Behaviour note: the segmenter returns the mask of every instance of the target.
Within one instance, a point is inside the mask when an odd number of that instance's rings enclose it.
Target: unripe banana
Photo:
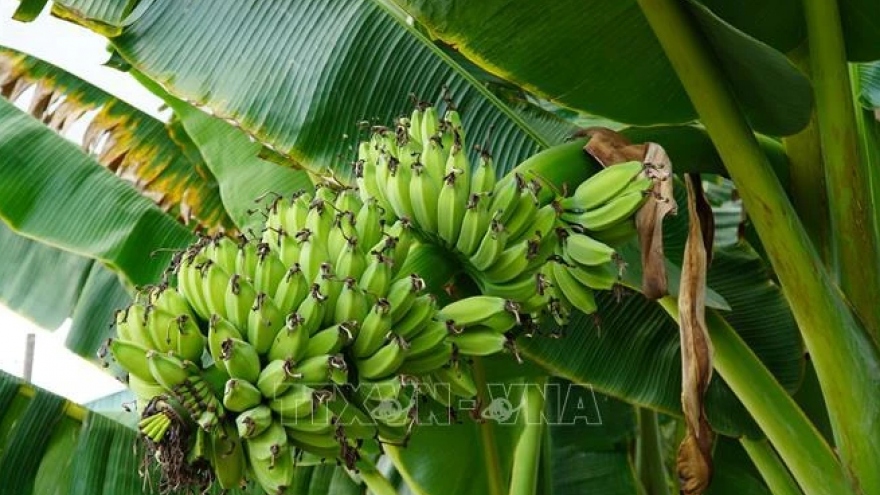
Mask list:
[[[551,234],[555,229],[560,212],[557,205],[549,204],[538,209],[532,222],[525,227],[519,234],[511,234],[507,240],[510,244],[519,242],[537,236],[540,238],[544,238]]]
[[[222,489],[232,489],[240,487],[244,480],[246,469],[246,458],[241,440],[238,433],[232,424],[225,421],[221,423],[222,433],[218,435],[212,435],[211,447],[211,460],[218,483]]]
[[[257,252],[257,247],[256,242],[244,241],[239,244],[239,248],[236,259],[236,269],[234,273],[238,273],[245,279],[253,283],[258,255]]]
[[[440,192],[438,186],[435,182],[431,171],[427,170],[426,166],[419,162],[415,162],[412,166],[413,170],[409,186],[412,211],[414,220],[421,229],[428,232],[437,232],[437,216],[438,206],[437,202]]]
[[[406,341],[408,341],[422,331],[435,315],[437,310],[436,298],[430,294],[426,294],[416,298],[414,302],[404,316],[398,321],[394,323],[392,330],[395,334]]]
[[[243,337],[236,327],[230,322],[224,318],[216,314],[211,316],[209,322],[208,339],[208,345],[209,351],[215,363],[225,372],[225,364],[223,364],[222,356],[223,352],[222,347],[224,341],[231,338],[236,339],[243,339]]]
[[[171,353],[161,353],[149,350],[146,354],[149,370],[153,380],[170,392],[174,392],[179,387],[186,382],[188,378],[199,370],[192,363],[183,361]]]
[[[359,280],[359,285],[364,291],[377,297],[386,293],[390,285],[392,274],[392,267],[391,269],[392,259],[379,252],[373,252],[372,255],[376,257],[366,267],[361,278]]]
[[[258,251],[258,257],[254,282],[254,289],[258,292],[274,295],[278,288],[287,271],[286,267],[280,259],[270,248],[267,244],[260,244]]]
[[[486,271],[497,259],[503,251],[506,244],[508,235],[504,225],[496,219],[493,219],[487,231],[484,235],[477,249],[469,258],[470,262],[474,268],[480,271]]]
[[[286,318],[284,327],[277,334],[267,356],[270,361],[283,360],[290,360],[295,362],[303,358],[306,354],[310,339],[309,331],[304,325],[304,321],[298,313],[291,313]]]
[[[356,189],[352,188],[345,188],[337,194],[335,203],[334,204],[334,209],[339,212],[356,212],[360,210],[362,206],[362,202],[359,197]]]
[[[309,294],[299,307],[297,312],[302,318],[301,326],[306,330],[309,335],[313,334],[321,327],[327,307],[327,296],[321,293],[319,284],[313,284]]]
[[[288,359],[270,361],[260,372],[257,382],[257,387],[265,398],[270,399],[276,398],[287,391],[292,385],[298,381],[299,377],[294,374],[293,367],[293,361]]]
[[[586,266],[592,266],[603,265],[611,262],[616,251],[609,246],[593,239],[589,236],[582,234],[572,233],[564,238],[562,245],[565,256],[566,256],[578,264]]]
[[[225,294],[227,286],[230,280],[230,275],[218,265],[209,260],[205,264],[201,272],[202,293],[204,297],[211,314],[223,314],[226,307]]]
[[[405,219],[402,219],[397,221],[387,229],[386,248],[385,254],[391,254],[391,258],[394,262],[393,267],[398,268],[402,267],[413,244],[415,239],[411,222]],[[386,250],[393,248],[393,254]]]
[[[509,281],[496,283],[481,279],[477,280],[483,294],[517,302],[524,302],[529,300],[536,295],[538,286],[537,273],[533,271],[528,270],[514,279]]]
[[[139,304],[134,303],[124,310],[116,312],[116,320],[117,334],[121,339],[133,342],[148,350],[158,350],[157,344],[152,341],[152,337],[149,330],[146,325],[146,308]]]
[[[418,294],[422,292],[425,288],[425,283],[423,279],[414,273],[393,282],[390,286],[386,298],[390,306],[390,310],[393,322],[397,322],[405,316],[415,301]]]
[[[515,319],[518,306],[511,301],[495,296],[479,295],[457,300],[440,309],[436,318],[441,321],[452,322],[458,328],[468,327],[481,324],[498,315],[509,315]]]
[[[156,383],[150,371],[150,368],[146,356],[149,350],[134,342],[118,339],[109,339],[107,346],[117,363],[129,373],[143,381],[149,383]]]
[[[392,317],[390,313],[390,304],[384,299],[380,299],[372,308],[364,319],[360,329],[352,346],[352,351],[355,356],[359,358],[363,358],[374,354],[384,344],[388,337],[393,323]]]
[[[467,191],[464,181],[458,178],[463,176],[454,171],[444,177],[443,185],[438,196],[437,213],[437,234],[450,246],[455,246],[458,239],[467,205],[467,198],[461,199],[461,191]]]
[[[588,230],[600,230],[607,229],[617,223],[624,221],[638,210],[646,199],[646,195],[640,191],[636,191],[623,195],[619,196],[595,209],[579,213],[564,212],[561,216],[562,220],[574,225],[579,225]]]
[[[316,406],[317,402],[314,389],[305,385],[295,384],[289,388],[283,393],[270,399],[268,403],[270,409],[278,414],[282,424],[292,422],[298,418],[306,417],[310,415]]]
[[[506,219],[502,219],[509,233],[509,238],[517,238],[525,232],[528,232],[533,225],[538,213],[540,207],[537,199],[528,186],[521,193],[519,198],[514,206],[514,212]]]
[[[293,461],[291,457],[291,451],[284,428],[277,422],[273,422],[272,426],[262,433],[246,441],[249,463],[253,474],[257,481],[267,494],[280,494],[285,493],[288,487],[292,484],[294,474]]]
[[[334,413],[324,404],[316,404],[312,411],[308,414],[302,417],[290,419],[286,418],[282,418],[282,423],[286,430],[289,437],[298,437],[304,433],[315,435],[329,435],[332,437],[336,429],[334,422]]]
[[[253,384],[240,379],[232,378],[226,382],[223,400],[223,404],[226,409],[236,412],[242,412],[252,408],[260,404],[262,397],[261,392]]]
[[[599,241],[613,247],[618,247],[637,237],[637,231],[634,219],[630,218],[614,224],[608,228],[591,232],[590,236]]]
[[[305,354],[306,357],[322,355],[335,354],[339,352],[350,342],[355,338],[355,331],[352,329],[357,329],[358,321],[343,321],[342,322],[317,332],[309,339]]]
[[[395,159],[389,159],[388,166],[390,172],[387,183],[386,195],[389,203],[395,214],[400,218],[413,218],[413,212],[409,185],[412,178],[411,161],[408,158],[404,161],[399,161]]]
[[[346,242],[344,248],[340,250],[339,255],[336,260],[335,266],[338,277],[342,279],[349,278],[359,279],[366,268],[367,263],[367,259],[365,255],[358,246],[358,241],[357,237],[351,237]]]
[[[256,383],[261,371],[261,367],[259,357],[257,351],[254,346],[249,343],[242,340],[231,338],[224,340],[221,346],[221,359],[225,366],[230,377],[240,379],[252,383]]]
[[[310,205],[305,224],[305,228],[309,230],[313,236],[319,239],[327,239],[333,225],[335,217],[335,212],[332,207],[332,202],[329,202],[317,196],[323,191],[328,191],[329,187],[317,189],[316,197]]]
[[[374,245],[381,239],[381,223],[383,216],[382,209],[375,198],[369,198],[363,205],[358,212],[356,217],[355,226],[360,243],[360,245],[365,247]]]
[[[419,144],[422,144],[422,128],[423,110],[417,104],[411,115],[409,121],[409,126],[407,127],[407,131],[409,138]]]
[[[259,293],[256,298],[255,305],[248,317],[247,324],[247,336],[248,340],[253,346],[258,354],[266,354],[272,346],[276,336],[285,324],[285,316],[275,304],[271,298],[267,297],[265,293]]]
[[[308,229],[304,229],[297,234],[297,236],[301,243],[301,249],[299,261],[300,266],[306,279],[314,282],[321,273],[321,266],[326,263],[330,263],[329,254],[327,247],[326,238],[319,237],[312,231]]]
[[[203,319],[207,319],[211,313],[206,300],[205,296],[202,292],[203,288],[201,280],[201,274],[203,266],[209,260],[199,247],[190,247],[183,255],[177,268],[178,288],[181,293],[187,300],[190,304],[195,312]]]
[[[357,368],[360,375],[364,378],[370,380],[377,380],[385,378],[395,373],[401,365],[406,357],[408,350],[408,345],[403,339],[396,337],[387,344],[383,346],[371,356],[357,360]]]
[[[336,355],[320,355],[305,358],[294,366],[293,373],[298,383],[311,386],[323,386],[332,382],[341,384],[347,382],[347,365],[342,355],[338,354]]]
[[[149,295],[150,305],[156,308],[176,316],[186,315],[189,318],[195,319],[195,315],[185,297],[182,295],[173,287],[162,285],[151,291]]]
[[[561,262],[552,263],[552,282],[558,289],[564,300],[574,307],[586,314],[591,314],[595,312],[597,308],[593,291],[579,282],[566,268]]]
[[[482,150],[480,154],[480,158],[477,166],[473,173],[473,177],[471,181],[471,194],[477,194],[490,193],[495,189],[496,179],[495,170],[491,154],[487,150]]]
[[[450,363],[454,356],[455,350],[452,343],[445,339],[435,346],[428,352],[423,352],[418,356],[407,356],[399,368],[398,373],[403,374],[420,376],[434,371]]]
[[[212,239],[205,249],[205,255],[224,270],[226,273],[236,273],[236,261],[238,250],[238,244],[232,239],[228,237],[220,235]]]
[[[512,174],[505,177],[496,184],[493,190],[492,199],[490,207],[490,211],[499,222],[505,223],[515,212],[517,203],[522,194],[526,193],[526,185],[523,178],[520,174]]]
[[[500,352],[509,347],[511,343],[505,335],[494,330],[495,329],[481,328],[479,329],[472,329],[458,334],[450,335],[447,340],[456,347],[460,354],[478,356],[489,356]]]
[[[246,328],[248,316],[254,304],[257,294],[252,284],[240,275],[236,274],[229,279],[224,295],[225,304],[221,311],[214,313],[222,316],[228,320],[234,325],[242,330]]]
[[[293,235],[304,228],[309,210],[309,207],[313,199],[312,195],[304,191],[299,191],[293,195],[289,208],[280,210],[278,215],[282,216],[282,228],[285,233],[289,235]],[[292,264],[285,261],[287,265]]]
[[[449,328],[446,322],[431,320],[426,324],[422,330],[409,341],[410,348],[407,360],[421,357],[427,353],[431,352],[445,340],[449,333]]]
[[[397,399],[400,395],[403,385],[401,376],[396,375],[386,379],[375,381],[362,380],[358,383],[357,392],[359,397],[365,402],[378,402],[391,399]]]
[[[238,433],[240,437],[245,439],[253,437],[260,434],[270,426],[273,420],[272,415],[272,410],[266,405],[262,404],[241,413],[236,416],[236,424]]]
[[[528,255],[529,253],[529,243],[526,241],[522,241],[516,244],[509,245],[498,257],[481,275],[487,280],[496,283],[501,283],[508,282],[514,279],[525,271],[529,263]]]
[[[353,211],[340,211],[335,214],[334,224],[327,239],[328,252],[334,260],[345,245],[346,241],[351,240],[355,240],[358,238],[355,223],[355,217]]]
[[[640,175],[644,176],[644,165],[638,161],[631,161],[610,166],[595,174],[579,185],[571,197],[562,199],[560,203],[566,210],[577,210],[584,211],[596,208],[606,203],[619,194],[626,186]]]
[[[289,266],[298,265],[302,250],[302,243],[297,234],[302,231],[298,230],[296,231],[284,231],[282,235],[279,236],[279,242],[278,255],[285,266]]]
[[[304,276],[298,263],[294,263],[287,271],[278,286],[276,291],[272,297],[279,310],[284,314],[288,314],[298,308],[309,293],[310,282]]]
[[[361,290],[354,278],[347,278],[344,282],[344,286],[335,306],[334,317],[334,322],[360,321],[364,318],[369,310],[366,294]]]
[[[609,290],[617,284],[620,278],[619,269],[612,263],[606,263],[606,264],[594,266],[565,266],[569,273],[582,285],[597,290]]]
[[[463,363],[457,363],[456,366],[441,367],[433,372],[433,377],[435,382],[444,383],[449,385],[450,389],[455,395],[466,398],[475,397],[477,394],[477,388],[470,367]]]
[[[440,128],[439,116],[436,107],[428,106],[423,111],[421,119],[421,125],[420,140],[423,145],[426,145],[430,140],[433,137],[439,132]]]

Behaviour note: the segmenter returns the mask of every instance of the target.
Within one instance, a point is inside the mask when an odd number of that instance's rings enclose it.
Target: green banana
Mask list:
[[[473,172],[473,176],[471,182],[471,195],[478,194],[490,193],[495,189],[496,179],[495,170],[493,160],[491,155],[487,150],[483,149],[480,154],[479,162],[476,168]]]
[[[252,242],[240,242],[236,258],[236,269],[234,273],[240,274],[245,279],[251,282],[253,282],[258,257],[256,244]]]
[[[237,415],[235,420],[239,436],[244,439],[251,438],[260,434],[268,428],[273,421],[272,411],[267,405],[261,404]]]
[[[252,384],[241,379],[231,378],[226,383],[223,398],[223,405],[229,410],[236,412],[242,412],[252,408],[260,404],[262,397],[261,392]]]
[[[320,328],[324,318],[325,312],[327,312],[327,296],[321,293],[320,284],[312,284],[309,294],[300,305],[296,312],[301,316],[301,325],[309,335],[313,334]]]
[[[448,366],[439,368],[433,372],[433,377],[435,382],[444,383],[449,385],[450,389],[455,395],[466,398],[475,397],[477,394],[477,389],[470,367],[463,363],[457,363],[457,366]]]
[[[509,347],[511,343],[505,335],[494,330],[495,329],[482,328],[478,329],[470,329],[461,333],[450,335],[447,340],[456,347],[458,352],[465,355],[482,356],[489,356],[500,352]]]
[[[595,209],[585,211],[581,213],[564,212],[561,216],[562,220],[573,225],[579,225],[588,230],[602,230],[607,229],[617,223],[624,221],[638,210],[646,199],[646,195],[640,191],[636,191],[615,198],[599,207]]]
[[[615,250],[609,246],[601,242],[595,240],[584,234],[570,233],[563,241],[563,247],[564,255],[580,265],[589,266],[603,265],[610,262],[615,254]]]
[[[358,285],[354,278],[349,277],[344,280],[344,286],[336,302],[334,313],[334,321],[339,323],[344,322],[353,321],[357,322],[363,320],[369,310],[368,302],[366,295]]]
[[[149,350],[134,342],[118,339],[110,339],[108,343],[108,347],[117,363],[129,373],[146,382],[151,383],[156,383],[151,373],[149,364],[146,356]]]
[[[445,338],[443,341],[436,345],[428,351],[423,352],[417,356],[407,356],[401,364],[398,370],[399,374],[413,375],[420,376],[432,372],[441,367],[450,363],[454,358],[456,351],[452,343]]]
[[[481,275],[487,280],[496,283],[501,283],[508,282],[525,272],[529,262],[528,256],[530,246],[527,241],[522,241],[516,244],[509,245],[485,271]]]
[[[393,282],[389,288],[386,298],[390,307],[390,311],[392,319],[395,323],[399,321],[407,314],[418,296],[425,288],[425,283],[423,279],[414,273]]]
[[[292,484],[294,475],[293,460],[291,456],[291,451],[284,428],[278,422],[274,422],[265,432],[246,440],[250,470],[264,491],[270,494],[280,494],[285,493],[288,487]]]
[[[355,333],[352,329],[357,327],[358,321],[345,321],[317,332],[310,338],[304,354],[306,357],[322,355],[335,354],[341,351],[354,337]]]
[[[305,277],[298,263],[294,263],[287,271],[277,287],[276,291],[272,297],[277,307],[282,313],[287,314],[299,307],[308,294],[310,283]]]
[[[256,298],[255,305],[249,315],[247,322],[247,338],[256,350],[258,354],[266,354],[272,346],[276,336],[285,324],[285,316],[276,305],[273,300],[264,293],[259,293]]]
[[[303,318],[297,313],[292,313],[287,316],[284,327],[277,333],[272,345],[269,350],[267,357],[269,361],[284,360],[291,360],[295,362],[305,356],[310,339],[309,330],[305,328]]]
[[[211,463],[214,468],[215,476],[220,487],[225,490],[237,488],[241,486],[244,481],[246,469],[246,458],[241,440],[235,427],[231,423],[223,421],[221,425],[221,435],[212,435],[210,451]]]
[[[379,252],[374,251],[371,254],[376,257],[366,267],[359,281],[360,287],[367,293],[375,296],[384,295],[387,291],[390,285],[392,274],[392,267],[391,269],[392,259]]]
[[[507,232],[503,224],[496,219],[492,219],[491,224],[483,236],[476,251],[468,258],[470,262],[477,271],[486,271],[498,258],[504,250],[507,240]]]
[[[441,321],[450,322],[457,328],[463,328],[481,324],[498,315],[503,315],[516,321],[518,317],[516,313],[518,309],[517,305],[511,301],[496,296],[478,295],[455,301],[440,309],[436,318]]]
[[[222,316],[227,319],[238,328],[243,329],[247,328],[248,317],[254,305],[257,295],[256,291],[251,283],[243,277],[238,274],[234,274],[229,280],[224,296],[225,301],[225,305],[220,312],[214,313]]]
[[[558,289],[564,300],[574,307],[586,314],[591,314],[595,312],[597,308],[593,291],[579,282],[566,268],[564,264],[557,262],[552,264],[552,282]]]
[[[408,350],[408,344],[401,338],[395,336],[390,342],[383,346],[371,356],[357,360],[357,368],[360,376],[369,380],[378,380],[392,375],[400,366],[406,357]]]
[[[616,196],[633,181],[640,176],[644,177],[644,164],[638,161],[632,161],[608,166],[577,186],[572,196],[561,200],[560,205],[565,209],[587,211],[606,203]]]
[[[610,290],[617,284],[620,278],[619,269],[612,263],[605,263],[607,264],[592,266],[566,266],[567,271],[582,285],[597,290]]]
[[[183,361],[171,353],[161,353],[149,350],[146,354],[149,370],[154,381],[172,393],[186,382],[188,378],[199,370],[192,363]]]
[[[363,358],[374,354],[384,344],[388,337],[393,323],[392,317],[390,313],[390,305],[386,300],[380,299],[367,314],[362,323],[359,331],[352,346],[353,355],[359,358]]]
[[[312,413],[316,405],[316,399],[315,390],[305,385],[295,384],[283,393],[270,399],[268,403],[270,409],[278,414],[282,423],[292,422],[298,418],[307,417]]]
[[[420,357],[430,352],[436,347],[444,342],[449,333],[449,327],[446,322],[431,320],[424,325],[423,329],[408,341],[410,347],[407,359]]]
[[[417,297],[404,316],[398,321],[393,324],[392,329],[395,335],[407,341],[412,338],[421,331],[431,321],[437,310],[436,298],[431,294],[427,294]]]
[[[259,356],[255,347],[249,343],[239,339],[232,338],[228,338],[221,343],[221,361],[225,366],[230,377],[244,380],[251,383],[256,383],[261,373],[261,366]]]
[[[289,359],[280,359],[271,361],[261,370],[256,384],[261,393],[265,398],[270,399],[276,398],[287,391],[298,380],[293,371],[293,361]]]
[[[419,162],[415,162],[412,166],[413,170],[409,185],[412,213],[413,219],[422,230],[429,232],[437,232],[437,218],[439,190],[437,183],[435,183],[431,172],[426,166]]]
[[[467,204],[467,198],[461,201],[461,191],[467,191],[465,181],[459,179],[459,173],[454,171],[447,174],[444,178],[443,184],[437,199],[437,234],[450,246],[455,246],[460,232]]]
[[[280,283],[284,277],[287,271],[286,266],[276,254],[272,252],[268,244],[260,244],[258,250],[258,257],[254,281],[254,288],[258,293],[260,292],[272,295],[276,293]]]
[[[225,372],[225,366],[222,362],[222,345],[224,341],[230,338],[242,340],[242,335],[234,325],[224,318],[215,314],[209,319],[208,342],[209,352],[216,364]]]

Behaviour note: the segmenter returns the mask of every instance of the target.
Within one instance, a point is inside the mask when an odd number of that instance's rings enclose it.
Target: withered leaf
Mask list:
[[[688,197],[689,231],[685,249],[678,303],[680,316],[679,321],[682,356],[682,405],[687,431],[686,435],[679,448],[677,463],[681,492],[686,495],[701,495],[710,482],[713,469],[711,455],[712,431],[706,419],[704,409],[704,396],[712,375],[712,347],[705,321],[706,276],[708,255],[698,204],[702,191],[698,176],[687,175],[686,182]],[[711,251],[711,239],[707,248]]]

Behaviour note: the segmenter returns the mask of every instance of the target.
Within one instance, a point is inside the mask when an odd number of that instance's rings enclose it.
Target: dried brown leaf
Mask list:
[[[702,191],[698,176],[687,175],[686,180],[688,196],[689,231],[685,249],[678,303],[680,316],[679,322],[682,356],[682,406],[687,429],[687,433],[679,449],[677,464],[681,490],[686,495],[701,495],[712,478],[712,463],[711,454],[712,432],[705,416],[703,399],[712,375],[712,347],[705,321],[706,276],[708,256],[698,204]]]

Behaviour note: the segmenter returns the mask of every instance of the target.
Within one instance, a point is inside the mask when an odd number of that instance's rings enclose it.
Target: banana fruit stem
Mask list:
[[[542,437],[546,432],[547,426],[542,419],[542,412],[544,408],[544,389],[545,380],[542,379],[533,383],[527,383],[521,401],[523,408],[523,413],[520,417],[523,421],[523,427],[522,432],[515,448],[509,495],[533,495],[536,491],[539,464],[542,450]]]
[[[498,451],[494,433],[494,424],[490,421],[485,421],[477,425],[481,436],[481,440],[489,487],[489,495],[504,495],[507,491],[506,485],[502,470]],[[484,366],[480,358],[473,358],[473,373],[478,392],[478,399],[481,404],[488,404],[487,384]]]
[[[807,495],[854,494],[833,451],[799,407],[730,325],[715,310],[706,310],[706,322],[714,348],[714,367],[753,417],[784,461]],[[677,301],[670,295],[657,301],[669,315],[677,321],[679,316]]]
[[[874,430],[880,422],[880,397],[876,392],[880,379],[876,371],[880,363],[880,356],[872,340],[856,320],[847,302],[829,277],[818,254],[729,89],[726,78],[682,3],[676,0],[637,0],[641,8],[690,98],[731,176],[738,185],[746,208],[749,212],[787,296],[807,348],[813,358],[834,430],[835,438],[846,473],[850,474],[865,493],[880,493],[880,470],[876,470],[876,459],[880,458],[880,442],[864,432]],[[827,487],[820,485],[809,488],[827,493]],[[850,492],[841,485],[836,493]],[[734,371],[735,363],[729,363],[728,372]],[[716,344],[716,351],[721,351],[722,344]]]

